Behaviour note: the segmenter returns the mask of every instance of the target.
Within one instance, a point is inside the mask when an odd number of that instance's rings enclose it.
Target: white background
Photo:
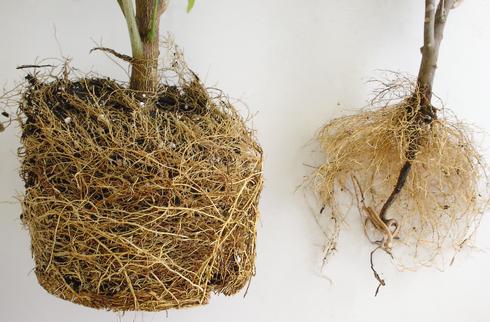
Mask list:
[[[19,165],[16,155],[18,133],[15,127],[0,135],[0,255],[0,322],[45,322],[166,321],[235,321],[266,322],[282,321],[490,321],[490,220],[484,219],[477,241],[480,250],[462,254],[444,273],[430,268],[414,272],[399,272],[386,260],[380,259],[378,267],[389,284],[374,298],[376,283],[369,268],[369,245],[362,234],[359,223],[353,222],[342,234],[338,252],[320,274],[322,237],[306,204],[303,194],[294,190],[310,170],[305,164],[314,163],[311,146],[305,146],[320,126],[333,117],[366,104],[371,87],[366,83],[372,77],[380,76],[379,69],[399,70],[416,74],[418,68],[422,36],[423,0],[198,0],[192,14],[185,14],[185,0],[174,0],[162,20],[161,32],[170,31],[186,55],[189,65],[211,86],[218,86],[233,97],[243,100],[255,116],[253,123],[265,152],[265,188],[262,195],[258,240],[257,276],[253,279],[246,299],[241,294],[233,297],[214,296],[208,306],[152,314],[128,313],[123,316],[81,307],[48,295],[36,282],[28,237],[19,220],[20,208],[12,196],[23,191],[17,173]],[[126,54],[130,50],[125,24],[115,0],[0,0],[0,83],[10,85],[24,76],[15,66],[34,62],[36,58],[67,56],[73,58],[72,64],[85,71],[94,71],[119,79],[125,79],[125,73],[101,53],[87,54],[97,41]],[[460,117],[489,131],[490,37],[490,2],[485,0],[467,0],[451,14],[441,52],[440,67],[436,79],[435,90]],[[332,285],[324,276],[332,278]]]

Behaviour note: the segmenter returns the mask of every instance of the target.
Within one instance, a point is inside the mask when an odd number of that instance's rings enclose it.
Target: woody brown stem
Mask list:
[[[413,108],[413,104],[419,105],[419,112],[413,116],[412,121],[414,127],[418,128],[426,124],[430,124],[436,117],[436,113],[431,103],[432,95],[432,88],[436,70],[440,46],[443,38],[443,34],[449,12],[453,7],[456,0],[440,0],[436,8],[436,0],[426,0],[425,5],[424,28],[424,44],[421,49],[422,57],[417,80],[417,91],[410,99],[409,108]],[[393,190],[380,211],[380,217],[385,223],[389,220],[387,217],[387,211],[399,195],[405,184],[412,167],[412,163],[417,153],[420,139],[418,136],[419,131],[415,130],[413,137],[410,138],[410,142],[406,152],[406,160],[402,167],[398,176],[397,181]]]
[[[436,9],[435,0],[426,0],[424,27],[424,45],[421,49],[422,55],[422,60],[420,66],[417,80],[417,84],[422,97],[422,104],[430,104],[432,93],[432,87],[437,67],[440,45],[443,38],[443,34],[449,12],[455,3],[455,0],[440,0]]]

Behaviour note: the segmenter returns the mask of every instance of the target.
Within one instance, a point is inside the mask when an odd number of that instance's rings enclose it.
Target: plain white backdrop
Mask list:
[[[173,0],[161,23],[161,33],[170,32],[186,56],[189,65],[210,86],[217,86],[233,97],[243,100],[255,116],[252,122],[265,152],[265,188],[262,195],[258,240],[257,273],[245,298],[242,293],[233,297],[214,296],[208,306],[150,314],[127,313],[123,316],[81,307],[48,295],[36,282],[27,231],[20,226],[20,208],[14,197],[23,187],[18,175],[18,129],[13,127],[0,135],[0,290],[0,322],[19,322],[206,321],[213,322],[246,321],[250,322],[325,321],[490,321],[490,219],[484,218],[477,240],[478,250],[462,253],[444,273],[431,268],[413,272],[399,272],[386,260],[380,260],[378,267],[388,284],[375,299],[373,294],[377,284],[369,268],[369,246],[356,221],[344,230],[336,254],[321,274],[320,269],[323,238],[301,193],[294,191],[311,169],[304,165],[314,163],[308,142],[320,126],[333,117],[365,105],[370,97],[369,79],[380,75],[379,68],[417,73],[422,41],[423,0],[198,0],[191,14],[185,14],[186,0]],[[88,54],[96,42],[124,53],[130,52],[126,26],[115,0],[0,0],[0,36],[2,47],[0,58],[0,83],[11,86],[25,75],[14,68],[19,65],[32,63],[38,58],[67,56],[72,58],[72,65],[84,71],[92,71],[121,80],[127,79],[125,73],[101,53]],[[488,21],[490,2],[486,0],[467,0],[450,15],[434,89],[460,117],[490,132],[490,110],[488,104],[490,77],[490,25]]]

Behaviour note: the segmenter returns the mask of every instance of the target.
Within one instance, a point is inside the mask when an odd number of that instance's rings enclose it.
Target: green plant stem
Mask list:
[[[159,16],[158,15],[159,0],[153,0],[152,16],[151,27],[151,28],[148,34],[148,38],[150,41],[154,41],[156,38],[158,33],[157,30],[159,24],[158,23]]]
[[[133,5],[132,0],[117,0],[118,3],[122,11],[126,21],[130,38],[132,53],[133,58],[139,58],[143,57],[143,44],[138,28],[134,9]]]

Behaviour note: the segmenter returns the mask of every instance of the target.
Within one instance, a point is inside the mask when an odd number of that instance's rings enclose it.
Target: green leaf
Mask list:
[[[192,9],[194,7],[195,1],[196,0],[188,0],[187,12],[189,13]]]

